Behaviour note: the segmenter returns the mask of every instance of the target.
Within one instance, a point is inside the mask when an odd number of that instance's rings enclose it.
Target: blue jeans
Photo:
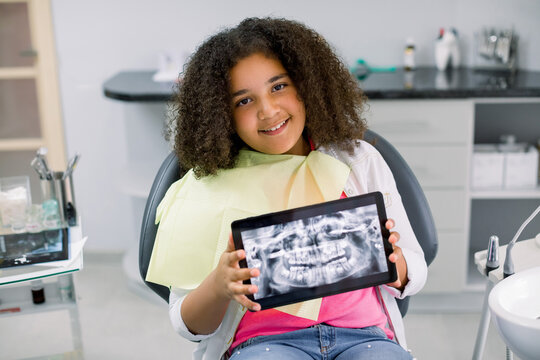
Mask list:
[[[378,360],[389,359],[396,360],[401,359],[412,360],[411,355],[395,342],[387,338],[383,330],[375,326],[358,329],[339,328],[323,324],[319,324],[308,328],[276,335],[254,337],[239,345],[232,352],[230,360],[257,360],[261,359],[276,360],[302,360],[306,359],[329,360]]]

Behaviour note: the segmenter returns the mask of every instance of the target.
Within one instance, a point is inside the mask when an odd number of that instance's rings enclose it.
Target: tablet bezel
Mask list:
[[[292,292],[257,299],[252,295],[247,295],[251,300],[260,304],[262,309],[267,309],[326,296],[393,282],[397,280],[397,273],[395,264],[389,261],[388,256],[394,251],[388,240],[390,233],[385,226],[387,219],[383,196],[379,191],[366,194],[293,209],[256,216],[234,221],[231,225],[235,249],[244,249],[242,237],[242,232],[268,226],[281,224],[322,215],[329,215],[333,213],[372,205],[376,205],[379,221],[379,226],[384,247],[387,271],[366,276],[352,278],[345,278],[334,283],[298,289]],[[248,268],[246,257],[240,263],[240,267]],[[244,284],[251,284],[251,279],[244,280]]]

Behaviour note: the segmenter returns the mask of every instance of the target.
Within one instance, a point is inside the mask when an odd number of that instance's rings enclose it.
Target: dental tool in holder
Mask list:
[[[36,152],[36,156],[31,162],[31,166],[36,171],[39,176],[40,180],[42,198],[44,202],[54,200],[57,204],[58,210],[60,217],[60,222],[69,226],[76,226],[78,221],[77,209],[76,209],[74,192],[72,174],[80,158],[80,154],[77,154],[69,160],[68,165],[65,171],[53,171],[49,168],[46,157],[48,152],[46,147],[41,147]]]
[[[520,227],[517,232],[513,238],[507,246],[506,251],[506,256],[503,269],[503,274],[505,278],[514,274],[514,265],[511,254],[513,248],[517,240],[521,234],[523,230],[536,216],[540,211],[540,206],[538,206],[534,212],[530,215]]]
[[[485,293],[483,303],[483,309],[477,334],[473,356],[473,360],[479,360],[483,358],[483,353],[487,336],[491,316],[488,304],[489,294],[495,285],[492,281],[489,280],[489,273],[499,268],[499,237],[493,234],[489,239],[487,251],[485,274],[488,279],[486,285]]]
[[[488,247],[487,251],[486,268],[486,276],[489,276],[489,272],[495,270],[499,267],[499,238],[493,234],[489,239]]]

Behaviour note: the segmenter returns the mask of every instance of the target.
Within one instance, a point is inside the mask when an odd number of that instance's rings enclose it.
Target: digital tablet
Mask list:
[[[266,309],[392,282],[397,280],[396,266],[387,259],[392,251],[392,245],[388,242],[389,232],[384,225],[387,221],[383,197],[379,191],[367,194],[279,212],[271,213],[235,221],[231,224],[235,249],[244,249],[247,257],[240,262],[240,267],[260,268],[260,276],[244,281],[245,284],[256,284],[259,292],[247,297],[261,305],[261,309]]]
[[[4,268],[65,260],[69,259],[69,233],[67,228],[45,230],[35,233],[24,233],[0,234],[0,268]]]

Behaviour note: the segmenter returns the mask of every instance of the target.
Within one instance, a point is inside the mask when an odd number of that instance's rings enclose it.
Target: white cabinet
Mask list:
[[[514,134],[519,142],[536,143],[540,138],[540,98],[503,98],[491,99],[480,99],[416,100],[372,100],[367,112],[368,126],[391,142],[408,162],[421,184],[430,205],[439,236],[439,248],[437,256],[429,269],[427,283],[423,293],[457,292],[467,290],[483,290],[485,281],[477,271],[473,259],[474,252],[485,250],[490,234],[499,235],[501,245],[507,244],[525,219],[540,203],[540,186],[535,189],[499,190],[478,191],[470,188],[473,144],[498,142],[502,134]],[[540,219],[535,219],[522,234],[522,239],[533,237],[540,232]]]
[[[469,155],[472,148],[473,136],[474,102],[466,100],[387,100],[371,101],[367,115],[369,127],[383,136],[397,148],[413,170],[425,192],[433,214],[439,238],[439,250],[437,256],[429,269],[428,280],[423,292],[455,292],[463,290],[466,283],[468,248],[469,201],[467,193],[469,177]]]

